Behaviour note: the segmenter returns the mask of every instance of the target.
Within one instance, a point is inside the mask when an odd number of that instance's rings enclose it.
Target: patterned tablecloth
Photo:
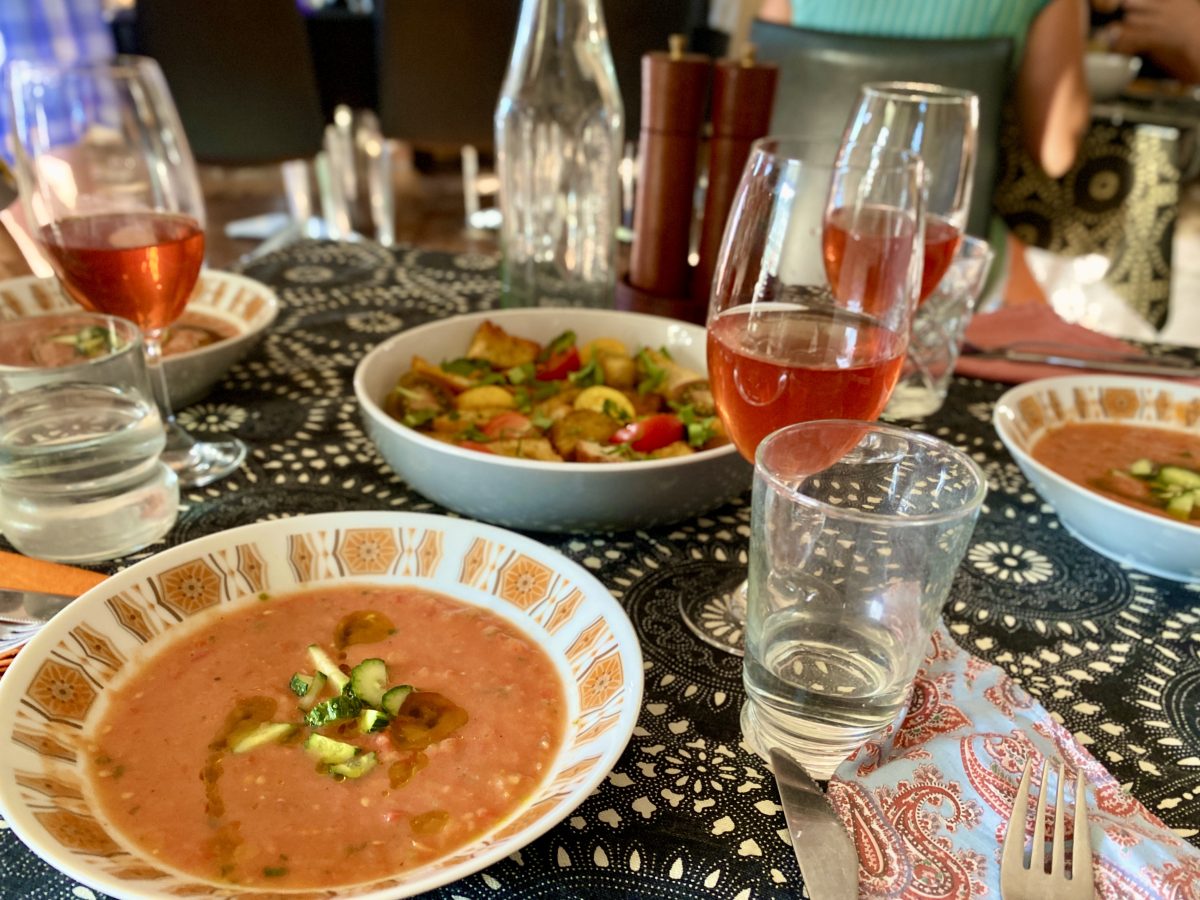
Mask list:
[[[519,853],[431,895],[442,897],[546,896],[797,897],[800,881],[770,772],[740,744],[741,660],[709,648],[684,628],[675,605],[679,595],[737,582],[743,572],[749,529],[749,495],[708,515],[650,532],[538,537],[594,572],[624,604],[643,644],[647,691],[639,725],[613,774],[569,818]],[[1178,584],[1133,571],[1092,552],[1070,536],[1014,465],[989,424],[999,385],[956,378],[944,410],[916,426],[969,450],[986,470],[991,490],[945,611],[946,626],[962,647],[1002,667],[1037,697],[1143,803],[1194,844],[1200,839],[1200,584]],[[404,327],[498,304],[496,259],[363,244],[304,243],[267,257],[246,272],[278,290],[284,307],[270,335],[213,393],[178,416],[187,428],[213,435],[236,433],[253,448],[243,470],[213,486],[187,492],[171,545],[258,519],[324,511],[376,509],[440,511],[386,469],[362,427],[351,385],[355,365],[373,345]],[[91,898],[99,896],[44,865],[0,821],[0,899]]]

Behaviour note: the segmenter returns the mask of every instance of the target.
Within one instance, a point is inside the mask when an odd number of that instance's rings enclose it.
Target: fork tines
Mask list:
[[[1050,872],[1045,868],[1046,811],[1050,774],[1050,760],[1044,761],[1036,811],[1032,846],[1026,866],[1025,843],[1028,795],[1034,761],[1028,759],[1014,801],[1004,840],[1001,861],[1001,896],[1007,900],[1089,900],[1093,896],[1092,873],[1092,855],[1087,819],[1086,784],[1082,769],[1077,770],[1075,797],[1071,876],[1067,876],[1065,866],[1065,849],[1063,767],[1061,760],[1056,764],[1057,772]]]

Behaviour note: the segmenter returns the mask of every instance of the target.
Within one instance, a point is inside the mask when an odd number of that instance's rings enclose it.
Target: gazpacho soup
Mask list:
[[[563,738],[567,705],[555,664],[529,637],[498,615],[437,593],[413,587],[338,586],[273,597],[214,617],[146,660],[112,695],[87,746],[89,775],[100,805],[119,833],[164,864],[214,882],[268,888],[328,888],[392,876],[433,861],[480,837],[518,809],[548,774]]]
[[[1168,429],[1115,423],[1070,423],[1049,430],[1034,444],[1031,454],[1034,459],[1066,478],[1119,502],[1152,513],[1200,526],[1200,434]]]

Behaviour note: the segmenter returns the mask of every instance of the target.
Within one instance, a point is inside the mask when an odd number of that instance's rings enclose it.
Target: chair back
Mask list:
[[[1001,119],[1010,82],[1013,45],[1011,38],[933,39],[881,37],[817,31],[756,20],[752,27],[750,40],[756,47],[759,60],[778,64],[780,73],[771,125],[772,133],[827,137],[841,136],[862,83],[877,81],[919,81],[974,91],[979,97],[978,156],[967,232],[986,237],[992,210],[992,193],[996,182]]]
[[[135,33],[138,51],[157,60],[164,73],[195,156],[199,162],[228,165],[252,165],[311,158],[321,149],[325,123],[303,17],[292,0],[137,0]]]
[[[415,142],[458,146],[469,144],[486,151],[494,148],[493,117],[515,37],[521,2],[515,0],[383,0],[377,3],[378,27],[380,119],[385,135]],[[641,98],[641,58],[647,51],[667,49],[670,34],[690,34],[694,41],[709,38],[705,25],[709,0],[603,0],[605,23],[624,107],[627,139],[635,140],[639,131]]]
[[[384,0],[376,3],[378,54],[380,122],[384,135],[425,146],[461,147],[468,144],[489,152],[494,146],[493,119],[517,26],[521,0]]]

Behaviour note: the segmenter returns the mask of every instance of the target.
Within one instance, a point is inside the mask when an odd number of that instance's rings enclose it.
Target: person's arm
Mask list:
[[[1049,176],[1058,177],[1066,173],[1073,163],[1089,121],[1090,101],[1083,65],[1086,43],[1085,35],[1088,18],[1086,0],[1051,0],[1034,19],[1027,36],[1024,54],[1017,74],[1016,102],[1023,142],[1029,154]]]
[[[1195,0],[1124,0],[1122,6],[1124,11],[1121,21],[1111,25],[1108,30],[1112,49],[1118,52],[1130,54],[1144,53],[1178,79],[1188,83],[1200,83],[1200,3]]]
[[[785,24],[791,24],[791,0],[762,0],[757,15],[758,19]]]

